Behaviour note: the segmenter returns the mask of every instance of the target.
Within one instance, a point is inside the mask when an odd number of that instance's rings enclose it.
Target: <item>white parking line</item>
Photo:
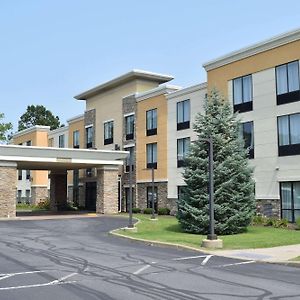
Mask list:
[[[51,283],[55,284],[53,283],[58,283],[62,282],[67,279],[78,274],[79,273],[73,273],[71,274],[70,274],[60,278],[60,279],[55,280]]]
[[[202,261],[201,265],[206,265],[206,264],[209,260],[212,256],[213,258],[213,255],[209,255]]]
[[[152,265],[146,265],[144,266],[138,270],[133,273],[134,275],[138,275],[139,274],[150,267]]]
[[[0,274],[0,277],[9,275],[12,276],[18,275],[29,274],[40,273],[45,272],[47,271],[38,270],[36,271],[29,271],[25,272],[11,273]],[[47,272],[49,272],[48,270]]]
[[[243,261],[245,262],[234,263],[222,265],[218,266],[220,267],[225,267],[230,266],[241,265],[254,263],[257,261]]]
[[[206,255],[199,255],[201,256],[197,256],[183,257],[171,259],[174,261],[188,260],[190,259],[205,258],[208,256]]]

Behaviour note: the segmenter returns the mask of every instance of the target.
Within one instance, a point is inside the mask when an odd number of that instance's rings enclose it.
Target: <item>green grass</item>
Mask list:
[[[135,216],[141,221],[137,226],[138,230],[136,233],[128,231],[119,230],[118,232],[124,235],[142,239],[173,243],[200,248],[201,241],[207,236],[194,234],[184,233],[181,229],[176,218],[171,216],[158,216],[158,221],[151,221],[149,215],[137,214]],[[219,237],[223,239],[224,249],[237,249],[258,248],[262,248],[296,244],[300,244],[300,231],[260,226],[250,226],[246,232],[240,234],[224,236]]]
[[[19,203],[16,205],[16,209],[17,211],[24,210],[39,211],[45,211],[46,209],[38,207],[39,206],[33,205],[32,205],[24,203]]]
[[[300,256],[296,257],[292,259],[289,260],[291,261],[299,261],[300,263]]]

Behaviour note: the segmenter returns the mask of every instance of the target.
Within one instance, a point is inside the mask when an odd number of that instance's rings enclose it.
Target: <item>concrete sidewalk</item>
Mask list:
[[[211,251],[215,255],[241,259],[268,262],[275,262],[279,263],[279,262],[283,263],[292,262],[291,260],[299,256],[300,256],[300,244],[295,245],[283,246],[268,248],[249,249],[235,250],[225,250]],[[300,263],[300,261],[296,262],[294,263]]]

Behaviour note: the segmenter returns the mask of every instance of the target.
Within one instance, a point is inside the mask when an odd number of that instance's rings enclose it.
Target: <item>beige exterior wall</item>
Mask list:
[[[122,105],[122,101],[123,97],[124,97],[137,92],[141,92],[158,86],[157,83],[140,80],[134,80],[134,81],[124,84],[116,88],[112,89],[100,94],[90,98],[86,102],[86,111],[94,109],[96,110],[96,120],[95,137],[96,147],[99,149],[108,149],[113,150],[115,146],[113,145],[117,144],[122,148],[122,128],[123,120]],[[104,145],[104,122],[114,120],[114,143],[109,145]]]
[[[263,70],[268,69],[287,62],[300,59],[300,40],[293,42],[255,55],[220,67],[207,72],[208,89],[215,87],[219,90],[226,96],[228,95],[227,85],[228,81],[232,79],[237,77],[255,73]]]
[[[154,175],[156,181],[167,181],[167,112],[168,114],[166,95],[160,95],[137,102],[136,131],[136,169],[137,183],[142,182],[147,182],[151,181],[151,170],[146,168],[146,145],[149,143],[157,143],[157,168]],[[146,135],[146,111],[157,108],[157,135],[149,136]]]

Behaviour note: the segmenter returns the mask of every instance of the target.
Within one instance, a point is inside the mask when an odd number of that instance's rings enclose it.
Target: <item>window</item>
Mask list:
[[[291,222],[295,222],[300,216],[300,182],[281,182],[280,184],[281,206],[281,217],[287,219]]]
[[[277,105],[298,101],[300,101],[299,80],[299,61],[295,61],[276,67],[276,77],[277,99]]]
[[[73,148],[78,148],[80,147],[79,136],[79,130],[75,130],[77,131],[73,131]]]
[[[30,190],[28,189],[25,191],[26,203],[30,203]]]
[[[17,193],[17,199],[18,203],[21,203],[22,201],[22,190],[18,190]]]
[[[31,146],[32,144],[32,142],[31,141],[27,141],[26,144],[26,146]]]
[[[31,174],[30,170],[26,170],[26,180],[30,180],[31,178]]]
[[[152,187],[147,187],[147,208],[152,208]],[[154,200],[154,211],[157,212],[158,199],[157,194],[157,187],[154,187],[154,194],[153,192]]]
[[[134,138],[134,115],[129,115],[131,116],[126,116],[125,119],[125,126],[126,136],[126,140],[130,140]]]
[[[185,138],[179,139],[177,141],[177,167],[183,167],[184,165],[184,160],[186,157],[186,156],[188,153],[190,145],[190,138],[188,137],[189,138]]]
[[[134,147],[128,147],[124,149],[126,150],[124,151],[129,151],[130,153],[126,160],[126,164],[125,168],[126,172],[129,172],[130,164],[131,161],[132,168],[133,170],[134,164]]]
[[[65,146],[65,136],[63,135],[59,135],[59,148],[64,148]]]
[[[283,156],[294,155],[300,154],[300,113],[296,113],[298,114],[294,114],[283,116],[278,117],[278,130],[279,150],[279,156]]]
[[[147,168],[152,168],[156,169],[157,167],[157,143],[146,144],[147,161]]]
[[[88,168],[87,170],[86,168],[86,177],[92,177],[93,176],[93,172],[92,168]]]
[[[187,129],[190,128],[190,100],[183,100],[185,101],[178,102],[177,105],[177,130]]]
[[[22,170],[18,170],[18,180],[22,180]]]
[[[233,96],[234,112],[238,111],[241,112],[251,111],[253,109],[252,104],[252,97],[253,99],[252,90],[252,75],[248,75],[246,76],[241,77],[234,79],[233,80]]]
[[[86,127],[86,148],[88,149],[93,147],[93,134],[94,136],[93,126],[88,126],[90,127]]]
[[[248,158],[253,159],[254,157],[254,128],[252,120],[251,122],[247,122],[240,124],[240,136],[244,141],[244,146],[248,151]]]
[[[153,109],[146,112],[146,122],[147,136],[156,135],[157,133],[157,109]]]
[[[104,145],[112,144],[113,142],[113,132],[114,122],[112,121],[108,121],[110,122],[105,122],[104,125]]]

